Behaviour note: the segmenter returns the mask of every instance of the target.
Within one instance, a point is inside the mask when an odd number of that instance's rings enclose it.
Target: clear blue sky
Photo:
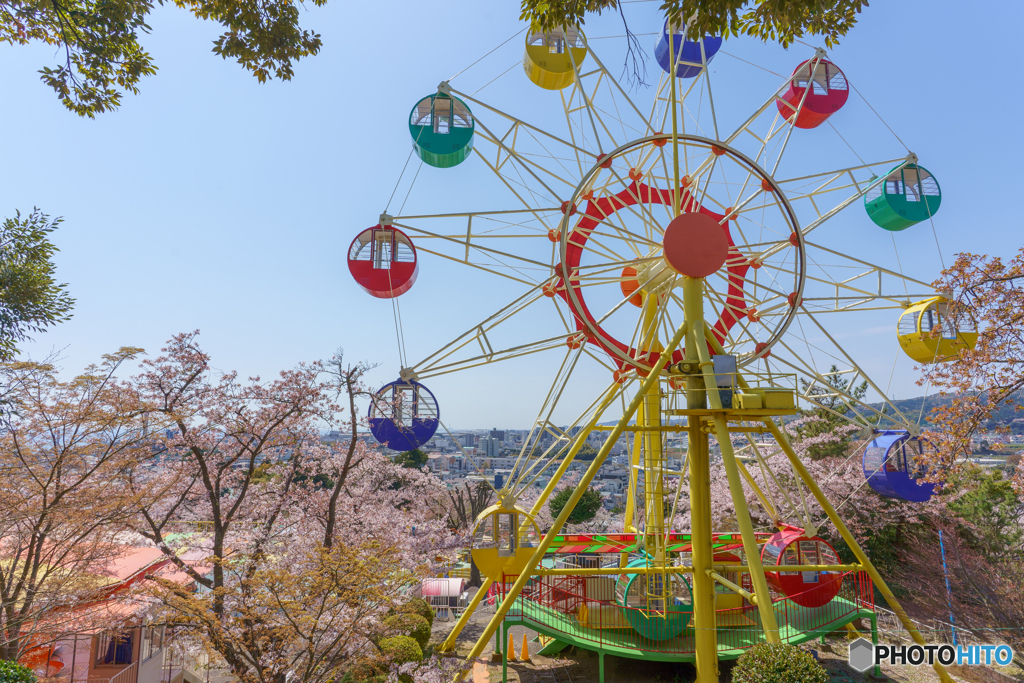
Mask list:
[[[409,152],[407,113],[418,99],[520,30],[518,2],[374,3],[336,1],[303,13],[303,25],[323,34],[322,54],[300,62],[292,82],[260,84],[240,67],[209,52],[219,29],[171,6],[157,7],[146,42],[160,69],[143,82],[139,96],[126,96],[120,111],[89,120],[68,113],[38,78],[37,70],[59,59],[52,48],[0,46],[0,86],[5,95],[5,161],[2,172],[2,215],[38,207],[67,221],[56,237],[58,274],[78,300],[73,320],[39,337],[28,349],[37,356],[58,348],[70,372],[125,344],[156,352],[171,334],[198,328],[218,368],[267,377],[300,361],[324,358],[341,346],[349,358],[379,363],[372,382],[381,384],[397,376],[398,364],[391,305],[362,294],[347,272],[344,253],[355,233],[378,222]],[[1018,2],[982,3],[975,12],[960,3],[904,0],[873,3],[831,57],[941,183],[944,203],[935,223],[947,264],[957,251],[1010,255],[1024,242],[1016,213],[1022,151],[1018,63],[1024,6]],[[409,360],[416,361],[506,302],[513,290],[481,273],[425,257],[417,284],[401,300]],[[528,427],[562,354],[557,353],[432,381],[449,427]],[[427,206],[452,211],[510,205],[480,178],[485,168],[474,158],[454,170],[424,168],[408,199],[407,215]],[[737,118],[776,87],[779,79],[725,55],[711,65],[725,117]],[[885,382],[894,361],[894,318],[887,313],[838,330],[874,375]],[[479,94],[536,121],[550,115],[556,100],[529,84],[515,67]],[[858,150],[898,157],[902,149],[863,106],[838,113],[832,120]],[[723,50],[782,74],[812,55],[806,46],[784,49],[746,38],[730,38]],[[939,262],[929,227],[897,234],[905,267],[928,281],[938,274]],[[517,38],[457,78],[452,85],[472,93],[521,60],[522,44]],[[878,242],[883,262],[892,254],[892,240],[853,206],[836,244]],[[622,39],[596,39],[623,33],[617,14],[587,20],[587,33],[615,73],[621,63]],[[652,33],[660,27],[656,1],[626,3],[626,16],[634,33]],[[576,395],[556,417],[566,420],[609,380],[601,370],[575,387]],[[918,395],[910,359],[899,360],[890,392],[897,398]],[[641,89],[633,97],[649,102],[651,90]],[[656,64],[648,62],[649,80],[657,80]],[[656,38],[639,38],[650,53]]]

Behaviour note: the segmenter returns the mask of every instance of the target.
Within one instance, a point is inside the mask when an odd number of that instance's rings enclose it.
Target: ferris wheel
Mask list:
[[[885,380],[871,376],[860,361],[864,349],[843,347],[833,321],[855,314],[891,322],[902,352],[917,362],[941,362],[975,343],[974,331],[956,328],[945,315],[946,294],[897,268],[835,246],[830,231],[840,213],[856,212],[881,235],[929,225],[941,204],[937,179],[895,138],[886,158],[863,160],[840,131],[853,88],[843,71],[820,49],[810,48],[791,74],[767,80],[760,103],[728,129],[715,105],[718,88],[707,65],[725,54],[718,36],[694,40],[665,22],[654,48],[661,79],[650,93],[630,93],[614,78],[582,31],[574,27],[526,35],[522,53],[525,78],[559,98],[543,98],[560,111],[538,123],[525,114],[509,113],[446,81],[414,104],[408,120],[413,152],[428,173],[472,163],[503,186],[505,201],[488,210],[463,210],[454,191],[446,213],[383,212],[375,225],[355,236],[348,253],[349,268],[359,285],[374,297],[394,300],[414,286],[423,256],[425,269],[444,259],[478,271],[480,282],[502,277],[520,289],[449,342],[398,369],[398,379],[379,390],[370,408],[370,423],[379,441],[399,451],[422,445],[442,426],[439,403],[426,387],[431,378],[487,365],[497,374],[503,361],[539,353],[561,355],[559,370],[538,397],[538,416],[494,507],[483,515],[475,531],[474,556],[490,580],[535,569],[539,533],[531,518],[564,474],[588,435],[620,405],[629,407],[611,439],[636,424],[627,527],[644,511],[644,552],[627,566],[672,567],[674,503],[664,515],[668,478],[687,474],[667,471],[664,440],[675,415],[688,418],[691,447],[704,419],[724,449],[730,431],[754,431],[749,421],[794,414],[798,406],[830,398],[836,416],[876,432],[863,449],[865,483],[883,496],[924,501],[933,493],[908,453],[928,447],[916,415],[906,415],[890,400]],[[742,552],[766,562],[764,572],[750,571],[751,595],[771,590],[823,605],[835,596],[827,590],[811,594],[788,572],[769,572],[768,561],[783,565],[788,548],[816,542],[813,565],[836,566],[835,552],[809,530],[780,524],[779,531],[757,540],[745,532]],[[658,582],[638,572],[624,575],[620,604],[665,617],[662,627],[635,627],[648,641],[680,637],[687,621],[682,604],[697,613],[703,577]],[[587,406],[569,426],[552,421],[556,407],[574,393],[573,373],[607,372],[609,389],[582,402]],[[787,156],[798,136],[837,135],[852,153],[842,160]],[[517,502],[540,481],[548,484],[531,510]],[[852,389],[864,381],[871,391],[863,397]],[[758,603],[763,625],[775,619]],[[760,460],[756,443],[746,446]]]

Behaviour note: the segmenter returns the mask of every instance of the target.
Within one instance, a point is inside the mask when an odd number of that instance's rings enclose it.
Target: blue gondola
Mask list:
[[[935,447],[922,437],[911,437],[907,430],[885,430],[875,432],[875,438],[864,451],[862,462],[864,475],[872,489],[881,495],[910,502],[927,502],[935,492],[935,484],[917,481],[924,477],[923,456],[927,453],[935,451]]]
[[[435,397],[426,387],[415,381],[396,380],[384,386],[373,395],[369,410],[369,418],[370,430],[379,443],[394,451],[407,451],[415,449],[427,442],[435,433],[439,425],[439,412]]]
[[[671,73],[671,55],[673,47],[678,56],[676,75],[681,78],[691,78],[700,74],[705,62],[702,60],[701,43],[703,43],[704,58],[709,64],[720,48],[723,41],[722,37],[707,36],[699,42],[688,40],[683,40],[683,32],[679,30],[671,33],[671,48],[668,23],[666,22],[655,48],[656,61],[666,73]]]

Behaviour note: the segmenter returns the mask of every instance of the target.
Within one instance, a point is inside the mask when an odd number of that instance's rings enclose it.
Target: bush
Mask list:
[[[581,524],[594,518],[603,504],[603,499],[600,493],[592,487],[587,488],[568,517],[567,522],[571,524]],[[554,518],[559,515],[575,491],[575,487],[566,486],[556,492],[548,502],[549,509]]]
[[[389,617],[384,621],[384,625],[390,633],[409,636],[417,642],[421,649],[426,647],[431,635],[431,627],[427,620],[418,614],[407,612],[397,614]]]
[[[830,678],[826,670],[817,663],[813,656],[795,646],[782,643],[766,643],[752,647],[740,657],[732,670],[732,683],[829,683]]]
[[[30,669],[15,662],[4,660],[0,660],[0,683],[37,683],[37,677]]]
[[[435,615],[434,610],[427,601],[422,598],[412,598],[410,601],[397,608],[397,613],[412,613],[417,614],[427,620],[429,626],[432,627]]]
[[[420,662],[423,658],[422,649],[416,640],[411,637],[401,635],[380,639],[379,645],[385,657],[391,662],[395,664],[403,664],[409,662]]]

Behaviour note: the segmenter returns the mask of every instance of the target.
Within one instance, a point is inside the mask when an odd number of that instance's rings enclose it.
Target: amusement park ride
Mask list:
[[[878,588],[916,641],[924,642],[789,442],[779,423],[805,402],[826,396],[844,406],[842,417],[874,434],[861,453],[866,483],[880,495],[921,502],[933,494],[914,455],[930,447],[916,420],[901,413],[822,321],[842,311],[891,316],[902,351],[919,363],[941,362],[976,342],[975,331],[957,328],[945,312],[949,293],[936,292],[928,283],[829,246],[828,222],[846,208],[862,202],[866,220],[891,233],[931,220],[942,201],[938,183],[914,155],[784,176],[779,166],[792,140],[835,119],[852,94],[845,75],[819,48],[804,61],[733,131],[719,128],[708,65],[723,46],[719,37],[694,40],[665,24],[654,54],[663,72],[652,103],[636,103],[610,73],[578,28],[526,34],[523,64],[529,81],[559,97],[565,127],[556,133],[502,111],[443,82],[412,108],[409,125],[415,153],[425,165],[441,169],[474,162],[490,170],[507,190],[512,204],[499,210],[388,216],[354,238],[347,257],[352,276],[369,295],[393,299],[413,287],[424,252],[521,285],[523,294],[420,362],[400,369],[400,378],[379,390],[369,412],[375,438],[393,450],[408,450],[426,442],[442,424],[436,399],[421,381],[434,376],[558,348],[565,354],[510,478],[476,522],[471,553],[486,580],[443,646],[451,650],[459,632],[491,587],[498,598],[495,614],[468,656],[476,659],[492,637],[504,644],[510,624],[523,624],[551,638],[554,646],[573,645],[599,653],[603,680],[604,655],[696,663],[698,682],[718,681],[718,660],[733,659],[758,642],[804,642],[866,617],[874,625],[873,586]],[[623,433],[633,433],[625,522],[621,533],[582,535],[561,532],[567,518]],[[844,565],[794,504],[770,500],[748,469],[775,457],[788,460],[798,500],[814,497],[858,561]],[[551,416],[582,357],[607,368],[610,385],[568,428],[553,425]],[[608,434],[553,526],[542,534],[534,520],[592,432]],[[736,530],[712,529],[710,481],[710,437],[717,439],[736,516]],[[775,532],[754,532],[743,482],[776,524]],[[674,431],[689,438],[684,465],[670,471],[665,438]],[[556,329],[536,330],[521,323],[524,309],[547,306]],[[849,368],[842,383],[818,368],[810,348]],[[681,488],[688,488],[691,529],[674,529]],[[854,380],[866,382],[879,400],[871,406],[853,393]],[[534,334],[534,338],[498,343],[504,331]],[[623,408],[613,426],[598,424],[617,404]],[[518,502],[547,481],[531,506]],[[807,329],[828,343],[808,342]],[[773,444],[753,438],[770,432]]]

